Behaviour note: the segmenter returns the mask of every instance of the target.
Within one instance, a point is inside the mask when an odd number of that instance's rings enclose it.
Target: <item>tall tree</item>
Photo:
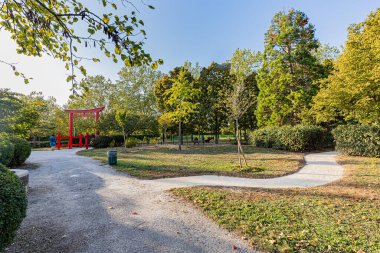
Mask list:
[[[334,65],[334,69],[332,73],[323,83],[323,87],[314,99],[314,104],[312,110],[318,123],[327,122],[333,123],[340,119],[368,124],[380,124],[380,8],[370,14],[366,20],[358,24],[350,26],[348,30],[348,38],[346,42],[342,53],[338,58]]]
[[[74,70],[78,69],[82,74],[86,74],[85,68],[80,65],[81,60],[87,59],[79,53],[81,46],[92,47],[103,52],[105,56],[112,58],[114,62],[123,61],[126,66],[147,64],[151,63],[154,68],[163,61],[152,62],[152,58],[143,48],[146,33],[143,28],[144,22],[138,18],[133,2],[122,0],[109,1],[103,0],[98,3],[102,6],[95,7],[96,3],[86,5],[80,0],[74,0],[70,1],[60,0],[53,1],[47,0],[0,0],[0,26],[11,33],[11,37],[18,46],[17,53],[31,56],[41,56],[47,54],[66,63],[66,68],[73,72],[68,76],[67,81],[75,80],[76,75]],[[9,63],[16,75],[20,75],[14,64]],[[116,10],[120,7],[124,9],[119,16]],[[97,58],[91,58],[95,62],[100,60]],[[24,76],[26,83],[30,80]],[[128,7],[132,10],[127,13]],[[148,5],[152,10],[154,7]]]
[[[197,95],[198,91],[194,86],[194,82],[188,78],[188,71],[183,67],[180,71],[177,78],[172,78],[172,85],[170,89],[166,90],[165,95],[167,95],[168,99],[166,102],[167,106],[171,109],[168,113],[173,120],[178,123],[179,145],[179,150],[181,150],[182,142],[182,124],[186,122],[191,114],[195,111],[197,104],[192,99]]]
[[[147,66],[139,66],[137,67],[125,67],[118,73],[120,78],[116,83],[116,103],[115,107],[123,107],[127,108],[132,111],[138,112],[147,115],[156,116],[158,113],[156,98],[154,93],[154,89],[156,81],[162,77],[162,73]]]
[[[198,120],[199,128],[203,127],[214,132],[214,139],[215,143],[218,143],[219,130],[221,125],[227,121],[228,110],[226,105],[227,103],[227,97],[232,88],[230,70],[230,63],[219,64],[212,62],[209,67],[202,69],[200,76],[195,85],[200,89],[199,99]]]
[[[258,54],[253,53],[249,50],[243,50],[237,49],[234,54],[231,60],[231,67],[230,72],[234,78],[233,82],[232,91],[229,96],[228,101],[228,106],[230,110],[231,116],[235,123],[236,127],[236,137],[238,149],[238,156],[240,168],[242,168],[242,164],[241,155],[242,155],[245,162],[246,166],[248,166],[241,143],[241,138],[239,130],[239,121],[241,118],[255,101],[256,99],[256,94],[250,91],[247,85],[246,80],[252,73],[257,65],[258,61]]]
[[[319,86],[317,81],[321,78],[326,77],[326,72],[324,68],[318,61],[315,55],[319,47],[319,43],[315,36],[315,31],[314,26],[310,23],[308,18],[303,12],[292,9],[287,13],[283,12],[276,13],[265,36],[265,45],[262,68],[258,72],[257,80],[260,92],[258,98],[257,113],[256,111],[258,126],[275,125],[296,124],[301,122],[304,113],[308,111],[313,97],[318,92]]]

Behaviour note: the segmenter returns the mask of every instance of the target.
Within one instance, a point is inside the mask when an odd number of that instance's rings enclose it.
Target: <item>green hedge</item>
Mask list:
[[[106,136],[96,136],[91,142],[92,147],[96,148],[94,149],[101,148],[105,148],[109,147],[110,143],[113,141],[112,137]]]
[[[0,164],[0,253],[11,243],[14,237],[16,232],[20,225],[23,219],[26,215],[27,203],[25,188],[15,174],[5,167],[4,165]]]
[[[12,166],[15,166],[23,164],[30,155],[31,153],[31,147],[29,143],[26,140],[19,138],[14,137],[9,140],[14,144],[15,148],[14,152],[14,156],[12,160]]]
[[[0,163],[1,163],[7,166],[11,166],[12,165],[13,157],[14,159],[15,145],[7,138],[1,138],[0,141]]]
[[[336,149],[344,154],[349,155],[367,156],[376,157],[380,157],[380,126],[360,125],[342,125],[333,130],[333,135],[335,139],[336,143]]]
[[[272,148],[277,149],[297,152],[302,151],[310,151],[317,150],[330,147],[333,147],[333,141],[330,133],[323,129],[322,127],[310,125],[297,125],[295,126],[267,127],[256,130],[251,133],[250,139],[250,143],[258,147]]]

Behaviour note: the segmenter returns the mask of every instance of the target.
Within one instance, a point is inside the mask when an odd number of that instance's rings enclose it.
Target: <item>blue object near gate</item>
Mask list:
[[[108,162],[109,165],[116,165],[117,163],[117,151],[115,150],[111,150],[107,152]]]

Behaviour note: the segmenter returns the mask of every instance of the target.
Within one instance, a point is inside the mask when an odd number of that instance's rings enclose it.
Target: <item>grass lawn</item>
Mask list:
[[[345,177],[341,180],[325,186],[306,189],[278,189],[274,190],[231,188],[205,187],[184,188],[171,190],[174,194],[194,203],[210,217],[227,229],[236,231],[246,238],[254,248],[268,252],[380,252],[380,159],[359,157],[340,156],[337,161],[345,167]]]
[[[240,170],[238,166],[236,146],[232,145],[199,145],[195,146],[186,146],[183,151],[178,151],[176,146],[166,147],[152,147],[128,149],[118,148],[118,162],[116,169],[120,171],[126,172],[132,176],[148,179],[194,175],[209,174],[226,175],[247,177],[262,178],[276,177],[296,172],[303,166],[304,162],[303,154],[257,148],[250,146],[245,146],[244,149],[246,153],[248,162],[250,167]],[[88,156],[105,162],[107,149],[94,149],[77,152],[79,155]]]

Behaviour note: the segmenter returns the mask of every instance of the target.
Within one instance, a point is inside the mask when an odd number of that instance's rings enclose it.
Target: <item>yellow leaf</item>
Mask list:
[[[106,16],[103,17],[103,22],[106,24],[108,24],[109,20],[110,19]]]

